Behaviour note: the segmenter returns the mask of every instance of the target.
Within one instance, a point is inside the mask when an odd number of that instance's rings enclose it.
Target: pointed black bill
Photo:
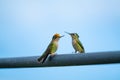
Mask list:
[[[70,33],[65,31],[65,33],[69,34],[70,35],[72,34]]]

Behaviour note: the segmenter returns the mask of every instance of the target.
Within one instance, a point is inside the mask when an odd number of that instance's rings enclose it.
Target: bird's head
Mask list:
[[[58,39],[64,36],[65,35],[61,36],[60,34],[57,33],[53,35],[53,39]]]
[[[79,35],[76,33],[74,33],[64,32],[70,35],[71,37],[75,39],[75,38],[79,38]]]

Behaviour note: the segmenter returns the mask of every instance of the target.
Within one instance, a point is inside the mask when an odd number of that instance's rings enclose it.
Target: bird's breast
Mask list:
[[[73,46],[74,45],[76,44],[76,40],[73,39],[72,42]]]

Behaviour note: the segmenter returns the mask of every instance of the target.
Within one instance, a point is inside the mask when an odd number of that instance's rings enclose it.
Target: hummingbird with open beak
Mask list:
[[[80,40],[79,39],[79,35],[76,33],[74,33],[64,32],[70,35],[72,39],[72,45],[75,50],[75,52],[76,54],[78,50],[79,53],[85,53],[85,50]]]
[[[58,46],[58,42],[61,37],[64,37],[59,35],[61,34],[55,33],[57,34],[54,34],[51,41],[46,50],[38,59],[39,62],[44,63],[48,56],[48,55],[53,56],[54,56],[56,51],[57,51]]]

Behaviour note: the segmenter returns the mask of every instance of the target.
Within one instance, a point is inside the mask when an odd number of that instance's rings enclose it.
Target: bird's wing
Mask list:
[[[46,59],[50,52],[50,47],[51,43],[47,48],[45,52],[38,58],[38,61],[43,63]]]
[[[38,59],[38,61],[44,63],[45,60],[47,59],[48,55],[54,53],[57,49],[55,44],[54,43],[50,43],[46,50],[42,55],[42,57],[41,55]]]
[[[50,53],[46,54],[43,58],[41,63],[44,63],[47,58],[49,54]]]
[[[79,41],[81,40],[77,40],[77,42],[83,50],[83,52],[85,52],[84,48],[81,42]]]
[[[47,58],[49,54],[51,54],[54,46],[52,42],[51,45],[50,43],[47,49],[43,55],[43,58],[42,63],[44,63],[44,62]]]
[[[43,62],[43,61],[46,57],[47,59],[48,53],[44,52],[38,59],[39,62]]]

